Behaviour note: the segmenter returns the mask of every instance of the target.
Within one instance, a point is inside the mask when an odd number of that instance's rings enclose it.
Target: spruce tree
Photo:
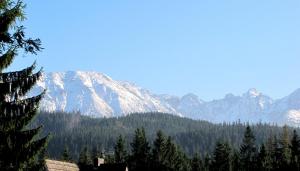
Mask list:
[[[212,161],[211,156],[207,153],[206,152],[204,159],[204,171],[210,171],[212,167],[211,164],[212,166]]]
[[[296,130],[293,131],[293,135],[292,137],[290,149],[291,149],[291,164],[293,168],[293,170],[300,170],[300,164],[299,166],[300,162],[300,140],[296,131]]]
[[[72,161],[72,158],[70,156],[69,150],[67,146],[66,145],[62,154],[62,157],[61,157],[63,161]]]
[[[233,149],[231,161],[231,169],[229,169],[233,171],[240,170],[240,160],[239,151],[235,149]]]
[[[191,161],[191,171],[200,171],[204,170],[204,168],[201,158],[197,152],[193,157]]]
[[[162,131],[158,131],[156,135],[156,139],[154,140],[152,152],[151,156],[152,170],[163,170],[167,169],[165,167],[166,160],[165,162],[166,145],[166,138],[163,134]]]
[[[38,163],[38,156],[45,147],[47,141],[47,137],[41,138],[38,135],[41,130],[42,126],[32,129],[29,128],[29,124],[36,115],[40,101],[44,93],[33,97],[26,97],[26,95],[35,84],[42,74],[41,70],[35,73],[34,74],[35,64],[32,65],[20,71],[9,72],[5,72],[5,69],[11,65],[18,53],[28,54],[35,54],[41,50],[41,43],[39,39],[26,38],[24,26],[18,25],[24,18],[24,3],[20,0],[16,2],[12,0],[1,0],[0,3],[0,91],[0,166],[1,170],[40,170],[44,168]]]
[[[146,171],[149,170],[150,166],[149,168],[150,149],[149,142],[148,142],[146,137],[144,128],[140,129],[138,129],[140,128],[136,129],[133,141],[131,144],[132,150],[132,154],[130,164],[130,170],[142,170]]]
[[[100,149],[97,145],[92,148],[91,158],[94,160],[100,157],[102,157],[103,153],[102,155],[102,151],[101,153],[99,149]]]
[[[114,147],[114,151],[115,151],[114,153],[115,163],[125,163],[126,161],[127,156],[127,152],[125,148],[125,142],[124,138],[120,135],[118,138],[116,143]]]
[[[288,127],[285,125],[283,128],[283,130],[280,141],[279,142],[281,153],[282,157],[281,155],[281,169],[285,170],[289,170],[290,163],[291,157],[290,141]]]
[[[264,171],[265,170],[271,170],[272,168],[271,158],[270,157],[267,152],[266,148],[264,144],[262,144],[259,151],[257,163],[258,170]]]
[[[169,136],[166,141],[166,148],[164,151],[164,166],[166,169],[164,170],[177,171],[185,170],[186,166],[186,157],[180,149],[174,142],[173,144],[171,137]]]
[[[93,165],[92,161],[91,156],[87,147],[85,146],[82,150],[80,154],[78,163],[80,170],[85,171],[89,171],[92,167],[93,166],[92,163]]]
[[[241,168],[242,166],[243,170],[250,171],[255,169],[257,153],[256,145],[255,144],[255,137],[250,127],[251,126],[247,126],[244,135],[243,142],[240,148],[240,156]]]
[[[278,139],[276,135],[275,135],[273,139],[273,145],[272,149],[273,149],[271,156],[272,160],[272,168],[273,166],[272,170],[281,170],[282,160],[283,162],[282,155],[283,157],[282,152],[282,151],[279,140]]]
[[[267,152],[267,159],[268,157],[267,162],[268,160],[267,165],[267,167],[266,165],[267,170],[272,170],[274,167],[275,155],[276,143],[274,143],[278,140],[271,134],[273,133],[271,133],[268,138],[265,144],[266,154]]]
[[[228,144],[228,143],[217,142],[216,147],[214,152],[213,165],[212,163],[213,170],[218,171],[228,171],[230,168],[231,150]]]

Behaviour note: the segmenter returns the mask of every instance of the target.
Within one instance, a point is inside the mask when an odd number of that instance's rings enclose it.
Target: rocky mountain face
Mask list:
[[[152,112],[156,111],[168,113],[190,118],[206,120],[217,123],[224,122],[232,122],[236,121],[247,122],[264,122],[281,124],[300,125],[300,89],[281,99],[275,100],[253,89],[240,96],[236,96],[232,94],[228,94],[222,99],[206,102],[202,100],[196,95],[191,93],[181,97],[169,95],[158,95],[150,92],[131,83],[114,80],[103,74],[95,72],[71,71],[67,72],[56,72],[44,74],[42,79],[32,91],[32,94],[35,94],[46,88],[47,93],[41,104],[41,109],[48,111],[60,111],[71,112],[78,111],[84,115],[95,117],[109,117],[125,115],[136,112]]]

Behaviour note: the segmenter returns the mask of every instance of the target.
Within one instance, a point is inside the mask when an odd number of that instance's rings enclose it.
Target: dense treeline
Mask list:
[[[242,143],[242,139],[246,127],[244,123],[218,124],[214,124],[204,121],[197,121],[189,119],[161,113],[156,113],[134,114],[125,117],[113,118],[105,118],[99,119],[82,116],[78,114],[59,113],[41,113],[36,119],[35,124],[44,124],[44,134],[51,133],[51,139],[48,146],[48,156],[55,159],[60,159],[62,151],[67,148],[72,159],[76,161],[80,155],[80,151],[85,147],[88,147],[90,151],[99,151],[106,154],[114,153],[114,145],[119,135],[123,136],[125,143],[125,149],[129,152],[131,148],[130,143],[133,139],[135,130],[143,127],[146,131],[146,137],[149,143],[154,141],[157,131],[160,130],[166,135],[170,136],[171,140],[180,147],[185,154],[190,157],[196,154],[203,158],[206,154],[210,154],[214,151],[215,145],[218,141],[223,141],[228,143],[231,147],[238,148]],[[271,126],[267,124],[257,124],[250,126],[256,138],[255,144],[258,146],[272,137],[282,135],[282,128],[275,125]],[[292,133],[292,128],[287,128],[290,136]],[[154,145],[150,143],[150,147]]]
[[[293,132],[292,137],[289,137],[289,132],[287,127],[282,127],[282,133],[278,136],[271,137],[259,146],[256,145],[256,138],[249,125],[247,126],[243,136],[241,138],[243,143],[238,147],[233,147],[226,141],[221,140],[216,143],[212,153],[207,153],[203,158],[196,153],[193,157],[188,157],[176,143],[172,139],[170,136],[166,136],[162,131],[158,131],[152,144],[147,140],[144,128],[136,129],[133,139],[130,144],[130,150],[128,153],[125,147],[125,141],[121,135],[118,138],[114,146],[114,155],[106,156],[106,160],[111,163],[126,163],[131,171],[148,171],[152,170],[161,171],[200,171],[204,170],[211,171],[248,171],[257,170],[261,171],[282,170],[300,170],[300,140],[295,129]],[[86,147],[82,150],[78,163],[82,170],[93,170],[92,158],[99,157],[99,153],[94,153],[91,156]],[[66,156],[65,150],[62,156]]]

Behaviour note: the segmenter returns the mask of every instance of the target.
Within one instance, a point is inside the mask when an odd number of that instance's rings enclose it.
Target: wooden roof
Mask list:
[[[77,164],[67,162],[52,160],[46,159],[46,167],[47,171],[79,171],[79,168]]]

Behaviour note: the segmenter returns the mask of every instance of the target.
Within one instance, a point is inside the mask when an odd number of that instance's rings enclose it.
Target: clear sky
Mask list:
[[[229,92],[239,95],[253,87],[275,98],[285,96],[300,87],[300,0],[222,0],[189,0],[185,1],[179,0],[119,0],[113,1],[91,0],[82,1],[66,0],[25,0],[27,7],[26,11],[28,20],[24,24],[27,28],[27,33],[32,36],[41,38],[45,49],[36,57],[19,58],[12,68],[24,67],[35,59],[46,72],[75,70],[98,71],[106,74],[117,80],[127,80],[135,83],[156,93],[166,93],[178,95],[183,95],[189,92],[193,92],[203,99],[208,100],[221,98]]]

